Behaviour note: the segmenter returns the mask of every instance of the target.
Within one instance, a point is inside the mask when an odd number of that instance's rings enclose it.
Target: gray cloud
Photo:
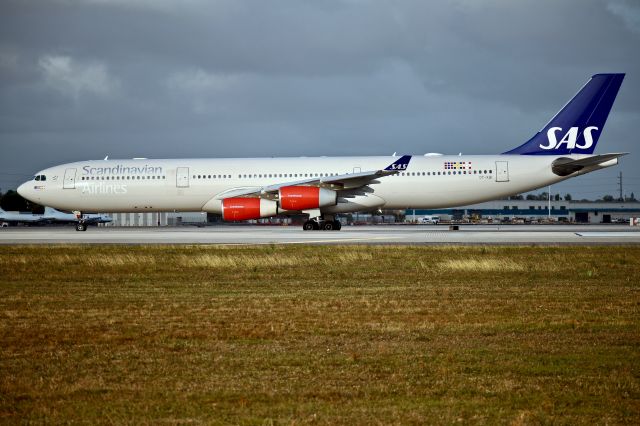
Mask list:
[[[635,125],[640,117],[639,6],[629,1],[571,1],[479,2],[462,0],[450,2],[325,0],[309,2],[293,0],[258,1],[68,0],[29,2],[4,1],[0,18],[0,142],[2,146],[0,188],[14,187],[22,177],[56,163],[89,158],[146,156],[153,157],[389,154],[393,152],[497,153],[518,145],[540,128],[595,72],[627,72],[627,76],[599,146],[598,151],[635,151]],[[637,153],[626,158],[621,169],[630,177],[628,191],[639,193],[640,176],[633,167]],[[590,196],[593,188],[576,178],[558,188]],[[602,191],[614,192],[617,169],[592,174],[611,186]]]

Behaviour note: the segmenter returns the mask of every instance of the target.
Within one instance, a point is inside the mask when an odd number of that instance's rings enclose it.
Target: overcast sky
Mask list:
[[[630,151],[621,166],[574,179],[552,189],[590,198],[617,193],[616,173],[623,171],[625,192],[640,195],[639,142],[636,125],[640,124],[640,2],[611,0],[533,1],[450,1],[278,0],[270,1],[214,0],[3,0],[0,6],[0,188],[9,190],[41,168],[78,160],[109,158],[223,157],[423,154],[429,152],[480,154],[499,153],[519,145],[538,131],[595,72],[623,72],[628,73],[595,153]]]

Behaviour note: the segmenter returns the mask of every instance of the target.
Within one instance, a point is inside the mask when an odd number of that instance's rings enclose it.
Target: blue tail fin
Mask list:
[[[541,155],[592,154],[595,148],[621,84],[626,74],[595,74],[577,94],[573,99],[560,110],[543,129],[522,145],[502,154]]]

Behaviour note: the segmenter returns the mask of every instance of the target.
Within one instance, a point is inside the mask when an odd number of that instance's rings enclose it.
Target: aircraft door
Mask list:
[[[176,187],[180,188],[184,188],[189,187],[189,168],[187,167],[178,167],[176,170]]]
[[[507,182],[509,181],[509,177],[508,162],[506,161],[496,161],[496,182]]]
[[[69,168],[65,170],[63,185],[63,189],[75,189],[76,168]]]

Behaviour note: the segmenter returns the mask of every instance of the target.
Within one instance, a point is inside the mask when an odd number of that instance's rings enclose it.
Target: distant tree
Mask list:
[[[559,201],[561,200],[560,193],[559,195],[558,193],[554,195],[554,199],[555,201]]]
[[[524,199],[522,195],[520,194],[516,195],[514,195],[509,197],[509,200],[522,200]]]
[[[527,200],[536,200],[538,199],[536,195],[534,194],[527,194],[526,199]]]
[[[612,202],[616,199],[611,195],[606,195],[602,197],[602,201],[608,202]]]
[[[630,196],[629,202],[630,201],[635,201],[633,202],[637,201],[633,192],[632,192]]]
[[[28,202],[15,191],[9,190],[2,198],[0,202],[0,207],[7,211],[28,211]]]
[[[13,190],[9,190],[4,194],[0,200],[0,207],[7,211],[28,211],[37,214],[44,214],[44,207],[38,204],[30,202],[22,197],[17,192]]]
[[[571,201],[572,199],[572,198],[571,194],[567,194],[569,193],[565,194],[564,199],[566,201]]]

